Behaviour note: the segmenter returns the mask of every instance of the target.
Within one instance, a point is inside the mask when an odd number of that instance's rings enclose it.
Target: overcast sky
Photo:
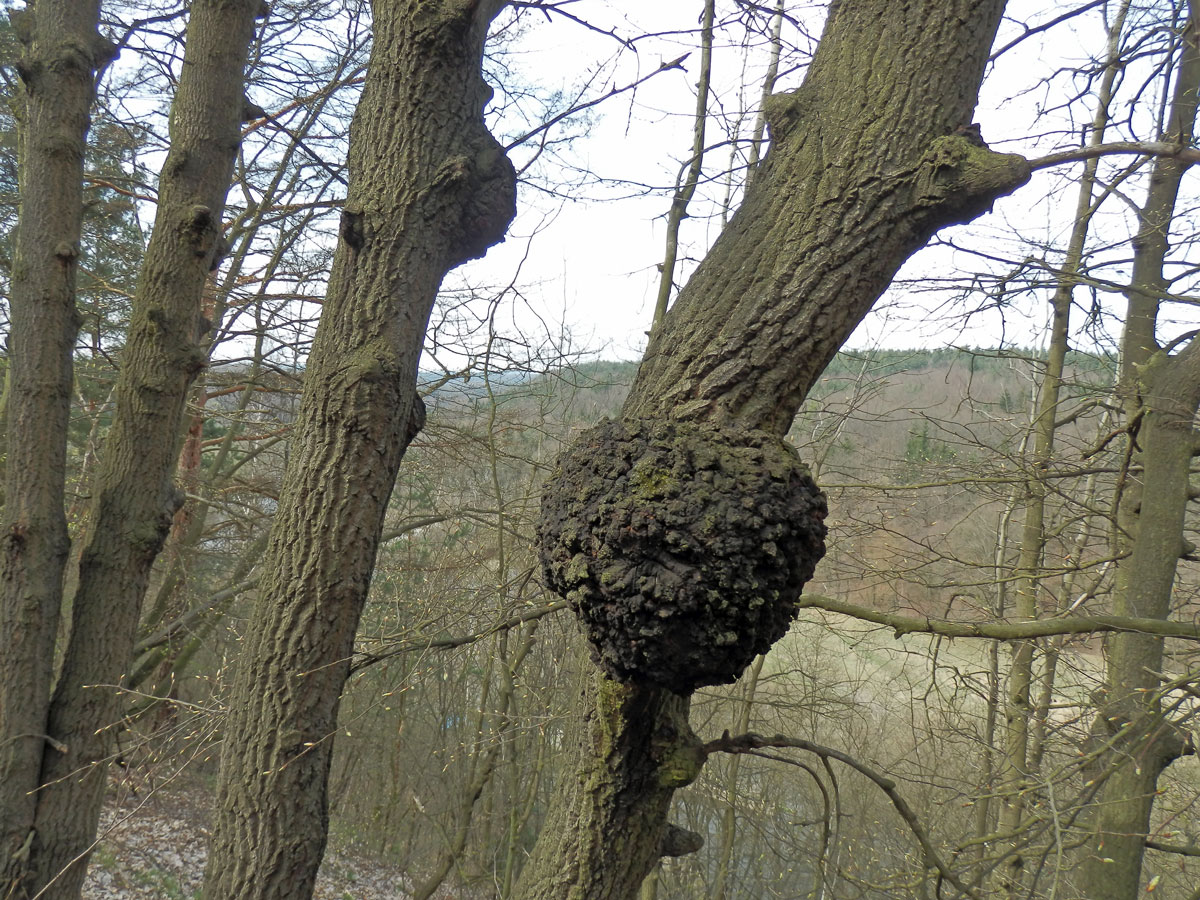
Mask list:
[[[669,195],[665,191],[689,153],[699,53],[694,51],[682,70],[667,71],[595,108],[583,132],[561,156],[598,177],[564,189],[565,197],[552,197],[531,186],[522,192],[520,214],[505,245],[459,275],[474,285],[515,283],[521,289],[498,306],[501,328],[571,334],[574,348],[587,348],[609,358],[635,359],[644,347],[662,255]],[[628,84],[694,48],[701,0],[663,0],[641,4],[580,0],[566,8],[594,26],[594,30],[563,19],[537,22],[516,45],[516,74],[543,88],[571,94],[589,83],[589,97]],[[1053,110],[1072,81],[1043,82],[1060,69],[1074,66],[1103,50],[1104,30],[1098,11],[1073,26],[1030,39],[998,61],[989,72],[976,118],[993,148],[1036,156],[1079,143],[1066,132],[1091,118],[1091,109]],[[1044,327],[1044,303],[1032,302],[1024,309],[984,312],[964,322],[937,319],[929,312],[946,298],[919,290],[921,283],[892,291],[851,343],[894,347],[1036,343]],[[1026,241],[1060,246],[1074,205],[1074,192],[1046,201],[1074,171],[1046,172],[968,229],[952,229],[945,235],[956,242],[1021,255],[1010,234],[1017,227]],[[718,89],[711,108],[731,114],[746,107],[745,133],[749,133],[766,58],[764,41],[747,53],[737,46],[745,37],[745,29],[733,24],[718,35],[713,77]],[[727,190],[723,178],[703,186],[692,208],[697,216],[685,223],[682,277],[720,231],[719,205]],[[781,87],[795,86],[820,25],[824,4],[789,4],[789,11],[810,35],[788,25]],[[914,259],[900,276],[932,284],[968,270],[977,263],[970,255],[933,248]],[[1064,11],[1059,3],[1013,0],[1000,44],[1020,33],[1019,21],[1039,22]],[[711,176],[727,168],[731,149],[724,145],[710,152],[705,171]],[[646,33],[632,53],[602,31],[629,38]],[[706,143],[717,144],[725,135],[711,127]]]

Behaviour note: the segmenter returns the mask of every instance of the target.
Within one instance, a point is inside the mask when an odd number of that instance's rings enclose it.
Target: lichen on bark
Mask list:
[[[683,695],[701,686],[733,682],[757,654],[764,652],[790,627],[802,589],[824,552],[826,501],[793,449],[777,436],[764,431],[692,423],[606,420],[586,434],[563,456],[544,493],[538,540],[542,564],[550,587],[570,601],[585,628],[597,663],[617,680],[661,686]]]

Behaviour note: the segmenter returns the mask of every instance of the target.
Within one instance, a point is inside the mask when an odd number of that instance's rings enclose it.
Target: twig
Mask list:
[[[479,631],[453,637],[403,641],[383,652],[371,654],[362,654],[359,660],[352,664],[350,672],[354,673],[371,665],[403,653],[437,649],[452,649],[473,643],[500,632],[543,617],[567,607],[569,602],[560,600],[543,606],[528,610],[499,622]]]
[[[657,69],[627,85],[612,89],[607,93],[595,99],[570,108],[552,117],[544,123],[507,144],[505,148],[506,152],[523,143],[533,137],[549,129],[564,119],[597,105],[611,98],[634,89],[662,72],[676,69],[683,70],[683,64],[690,54],[686,54],[669,62],[663,62]]]
[[[750,733],[731,737],[726,731],[721,738],[704,743],[701,748],[705,756],[716,752],[760,754],[756,751],[766,748],[793,748],[812,753],[823,760],[834,759],[850,767],[870,780],[883,791],[920,844],[927,864],[965,896],[978,900],[978,896],[956,876],[936,851],[915,813],[899,793],[895,782],[843,752],[807,740],[778,735],[766,737]],[[793,762],[782,758],[770,756],[780,761]]]

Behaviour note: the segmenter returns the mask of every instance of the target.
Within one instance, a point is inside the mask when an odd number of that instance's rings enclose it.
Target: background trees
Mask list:
[[[677,698],[597,680],[561,603],[541,590],[531,549],[535,501],[558,450],[584,425],[620,410],[631,372],[593,364],[575,372],[566,349],[506,334],[502,322],[526,287],[475,273],[441,294],[426,364],[416,365],[419,327],[445,269],[496,235],[472,167],[503,166],[480,129],[482,28],[497,9],[446,4],[372,20],[362,4],[278,3],[258,28],[241,140],[224,234],[228,260],[212,274],[191,256],[187,345],[216,360],[190,387],[184,370],[171,392],[188,414],[168,423],[156,471],[179,455],[182,508],[150,518],[166,550],[122,591],[127,628],[86,626],[83,635],[122,634],[105,673],[60,676],[58,685],[117,685],[90,720],[70,712],[37,731],[68,747],[60,797],[96,794],[103,762],[117,753],[160,778],[171,759],[204,759],[215,736],[229,747],[210,890],[215,896],[309,891],[324,838],[319,784],[329,769],[335,831],[404,867],[411,891],[428,897],[447,881],[487,896],[554,891],[559,878],[584,871],[601,892],[629,896],[662,849],[709,849],[656,864],[660,896],[843,896],[946,892],[1062,894],[1083,857],[1107,890],[1189,893],[1190,768],[1172,765],[1154,785],[1139,747],[1169,735],[1186,751],[1191,677],[1189,639],[1190,564],[1171,582],[1179,542],[1143,526],[1149,517],[1177,536],[1186,525],[1188,325],[1171,332],[1169,305],[1189,300],[1190,249],[1169,223],[1162,187],[1187,168],[1187,10],[1176,3],[1090,4],[1001,25],[1000,47],[1091,40],[1096,63],[1079,66],[1065,122],[983,130],[989,140],[1041,131],[1072,150],[1033,166],[1093,157],[1075,224],[1018,222],[1013,237],[945,235],[941,247],[979,264],[961,280],[920,278],[971,305],[1018,314],[1023,296],[1050,303],[1059,323],[1048,354],[1035,347],[925,356],[907,364],[885,352],[838,360],[814,393],[810,383],[901,260],[938,225],[971,216],[1026,175],[1022,160],[975,145],[967,90],[989,54],[975,7],[939,31],[946,4],[877,16],[869,3],[842,4],[801,89],[796,68],[808,62],[803,9],[713,4],[713,71],[690,59],[688,79],[706,79],[676,152],[691,219],[678,217],[682,282],[758,156],[757,97],[779,77],[782,92],[765,105],[774,144],[737,216],[662,325],[625,409],[637,415],[787,428],[832,496],[830,554],[797,628],[734,689],[701,689],[685,724]],[[144,168],[163,139],[152,116],[134,128],[123,87],[153,84],[170,94],[191,9],[102,16],[139,65],[109,69],[87,177],[99,229],[80,251],[107,306],[78,305],[89,329],[72,384],[56,505],[86,562],[90,535],[121,538],[98,514],[123,427],[107,396],[117,362],[127,392],[140,331],[116,320],[142,205],[168,206],[169,168],[155,185]],[[512,117],[521,109],[553,121],[571,104],[634,94],[600,82],[554,96],[514,82],[515,55],[485,62],[499,89],[494,124],[531,190],[568,191],[550,164],[569,157],[565,131]],[[570,821],[582,770],[599,790],[654,780],[622,814],[640,822],[621,870],[588,853],[599,844]],[[457,85],[463,126],[444,136],[437,116],[410,115],[398,131],[377,113],[346,174],[347,113],[363,85],[368,20],[376,36],[378,90],[425,112]],[[395,491],[386,467],[341,472],[340,439],[398,462],[412,400],[408,380],[429,411]],[[1145,363],[1107,357],[1108,296],[1128,288]],[[581,29],[568,8],[548,5],[495,19],[496,50],[517,46],[536,20]],[[566,762],[581,724],[650,748]],[[6,877],[29,888],[26,847],[44,855],[19,815],[9,833]],[[302,472],[339,474],[353,507],[324,501]],[[18,254],[13,261],[11,389],[20,368]],[[248,818],[275,798],[281,828],[245,837]],[[308,356],[313,300],[325,296],[326,345]],[[666,53],[639,74],[643,93],[682,66]],[[321,587],[297,587],[314,570],[285,560],[333,553]],[[762,42],[735,85],[720,54]],[[68,563],[65,595],[88,598],[87,564]],[[1179,436],[1172,470],[1155,468],[1157,435]],[[1106,676],[1091,632],[1134,628],[1137,638],[1110,637]],[[974,633],[1025,640],[1016,650],[938,636]],[[48,801],[55,791],[17,790],[3,813]],[[246,644],[280,647],[274,671],[256,666]],[[373,398],[352,408],[334,400],[337,387],[359,385]],[[844,612],[908,635],[900,642],[842,618]],[[307,831],[288,828],[288,805],[314,811]],[[354,579],[329,534],[358,549]],[[13,684],[3,716],[39,691]],[[1128,155],[1099,158],[1100,129]],[[1129,589],[1152,587],[1149,570],[1163,574],[1147,607]],[[372,177],[389,192],[390,214],[371,200]],[[366,265],[369,247],[410,267]],[[1137,809],[1135,826],[1104,822],[1120,809]],[[1171,426],[1163,387],[1183,391]],[[1157,483],[1174,519],[1146,502]],[[679,829],[656,841],[670,803]],[[268,550],[264,523],[288,510]],[[87,852],[87,824],[62,844]],[[943,81],[904,74],[919,59]],[[339,228],[339,269],[323,283]],[[999,174],[967,203],[974,177]],[[480,141],[490,152],[458,152],[457,140]],[[883,48],[863,66],[864,34]],[[224,663],[240,657],[236,697]],[[1187,221],[1187,179],[1173,215]],[[319,722],[298,712],[310,701],[325,711]],[[657,212],[675,199],[672,171]],[[1132,230],[1112,210],[1130,201]],[[54,658],[39,655],[47,688]],[[1137,200],[1148,177],[1155,203]],[[80,623],[98,607],[71,608]]]

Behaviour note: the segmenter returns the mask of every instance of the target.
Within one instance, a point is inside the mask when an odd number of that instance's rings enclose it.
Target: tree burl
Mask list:
[[[733,682],[751,661],[786,632],[797,611],[797,600],[824,552],[826,501],[792,447],[770,432],[703,424],[604,420],[575,442],[545,486],[538,538],[541,561],[549,586],[570,602],[584,626],[598,664],[619,681],[655,684],[684,695],[701,686]]]

